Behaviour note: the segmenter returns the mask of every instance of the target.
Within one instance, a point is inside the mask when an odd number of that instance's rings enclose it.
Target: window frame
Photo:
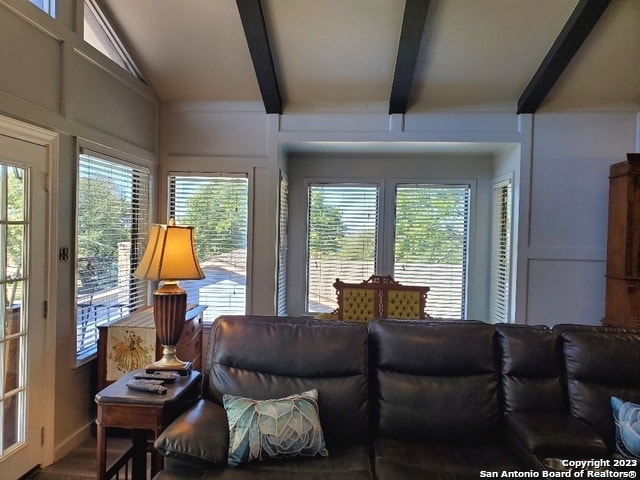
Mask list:
[[[29,3],[50,17],[56,20],[57,12],[57,0],[40,0],[38,3],[38,0],[29,0]]]
[[[477,276],[476,263],[476,252],[478,243],[483,241],[476,236],[476,223],[478,208],[478,204],[482,199],[479,193],[478,178],[474,177],[446,177],[440,178],[434,177],[405,177],[393,178],[388,181],[385,200],[387,211],[395,212],[395,192],[398,185],[407,184],[425,184],[450,186],[469,185],[469,203],[467,241],[467,260],[464,290],[465,301],[463,306],[462,319],[468,318],[470,308],[474,308],[474,300],[475,292],[470,289],[470,284],[479,285]],[[386,221],[391,223],[384,241],[391,247],[385,253],[384,264],[389,275],[394,275],[394,265],[395,253],[394,249],[395,239],[395,213],[387,216]],[[429,295],[427,295],[426,309],[429,315]]]
[[[289,183],[287,177],[281,171],[280,176],[278,198],[278,240],[277,249],[278,255],[277,260],[276,307],[276,314],[280,316],[286,316],[288,312],[287,292],[288,266],[288,244],[289,240],[288,236],[289,224]]]
[[[478,179],[471,177],[452,177],[442,178],[432,177],[394,178],[388,177],[347,177],[343,178],[323,177],[305,177],[303,194],[305,202],[304,207],[304,218],[300,241],[304,242],[304,255],[302,264],[299,271],[300,278],[304,283],[308,282],[306,267],[309,257],[307,247],[309,206],[308,201],[309,186],[315,184],[342,184],[365,185],[377,184],[379,188],[376,275],[394,275],[395,213],[395,192],[398,185],[409,184],[418,184],[450,186],[469,186],[468,228],[467,232],[466,255],[464,294],[464,302],[462,314],[463,319],[467,318],[470,306],[473,301],[473,293],[469,289],[469,284],[476,281],[475,256],[477,239],[476,234],[476,216],[478,199]],[[307,292],[305,287],[302,291],[295,290],[297,298],[291,300],[301,307],[304,315],[314,315],[322,312],[307,311],[306,306]],[[427,295],[427,313],[429,313],[429,299]],[[297,247],[290,243],[290,252]],[[290,199],[294,187],[290,187]]]
[[[372,180],[362,179],[351,180],[347,179],[319,179],[310,178],[305,181],[305,193],[304,248],[303,277],[305,283],[304,296],[302,300],[303,309],[305,315],[315,315],[322,312],[309,310],[309,283],[308,266],[310,261],[309,242],[309,221],[310,207],[309,202],[311,186],[331,186],[356,187],[360,186],[365,187],[371,187],[375,186],[377,190],[377,227],[375,235],[376,247],[374,262],[374,269],[373,274],[380,270],[381,250],[381,234],[382,230],[381,226],[383,220],[382,213],[384,209],[383,203],[384,181],[377,179]],[[348,281],[342,277],[341,280]],[[333,277],[331,284],[335,279]]]
[[[401,279],[396,278],[395,271],[396,214],[396,207],[397,191],[399,187],[410,185],[439,188],[468,188],[468,206],[466,224],[467,222],[464,257],[465,259],[462,276],[463,281],[462,288],[462,298],[460,315],[460,319],[465,319],[467,316],[469,301],[469,286],[472,263],[472,240],[474,236],[472,233],[475,203],[475,195],[476,181],[469,179],[442,180],[438,179],[394,179],[390,184],[390,195],[389,201],[393,204],[390,210],[389,221],[393,224],[390,230],[391,236],[389,239],[389,251],[384,253],[390,263],[389,274],[402,283]],[[429,295],[427,295],[427,314],[438,316],[429,309]],[[428,282],[425,282],[428,287],[435,287]]]
[[[251,278],[252,238],[253,204],[252,191],[253,177],[251,173],[246,171],[222,171],[222,169],[214,171],[191,171],[171,170],[166,172],[165,209],[167,220],[172,214],[172,197],[171,186],[172,178],[177,177],[208,177],[212,178],[227,177],[234,177],[246,179],[247,183],[247,220],[246,245],[247,243],[245,274],[245,300],[244,315],[250,311],[251,288]],[[211,309],[204,310],[204,325],[210,325],[215,317],[219,315],[214,313]],[[199,235],[196,230],[195,235]]]
[[[146,245],[151,222],[152,208],[153,176],[148,164],[141,159],[119,151],[110,150],[107,154],[103,148],[88,142],[79,141],[76,150],[76,180],[74,227],[75,246],[74,293],[74,330],[76,334],[76,350],[74,356],[74,362],[77,368],[96,358],[98,345],[98,335],[96,331],[95,351],[91,348],[78,350],[77,339],[80,326],[80,314],[78,306],[78,284],[80,279],[79,266],[80,252],[78,232],[80,189],[80,169],[81,155],[88,155],[124,168],[128,168],[146,175],[146,190],[147,194],[146,205],[146,211],[140,210],[138,216],[142,221],[135,229],[138,233],[137,241],[140,245],[138,263],[142,257]],[[137,263],[133,258],[130,267],[129,282],[134,281],[140,286],[139,301],[126,307],[127,312],[107,319],[107,326],[131,313],[134,309],[150,304],[151,292],[148,282],[134,279],[133,272]],[[132,193],[138,190],[132,189]]]
[[[513,323],[514,319],[514,307],[513,303],[514,293],[514,271],[515,267],[514,246],[514,217],[515,213],[514,190],[514,181],[513,174],[508,174],[493,179],[491,186],[491,231],[490,236],[491,248],[489,272],[489,321],[493,323],[498,322],[504,322]],[[507,251],[508,263],[506,273],[506,282],[508,290],[507,297],[504,302],[506,310],[500,318],[494,317],[494,313],[496,298],[496,288],[499,288],[495,283],[497,279],[496,262],[497,249],[496,240],[496,228],[501,227],[497,223],[496,210],[496,190],[507,187],[509,191],[508,208],[509,221],[508,232],[508,253]]]

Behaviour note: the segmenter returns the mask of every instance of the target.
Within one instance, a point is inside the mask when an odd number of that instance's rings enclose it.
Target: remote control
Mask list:
[[[155,383],[158,381],[148,380],[131,380],[126,383],[128,388],[137,391],[159,394],[160,395],[167,393],[167,388],[161,384]]]
[[[162,382],[171,383],[175,381],[178,376],[172,373],[167,373],[158,372],[154,373],[140,373],[134,374],[134,379],[145,380],[158,380]]]
[[[161,385],[164,383],[163,380],[155,379],[136,379],[147,384],[157,385]]]

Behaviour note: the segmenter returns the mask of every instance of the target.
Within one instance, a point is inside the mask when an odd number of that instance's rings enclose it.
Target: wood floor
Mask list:
[[[53,464],[35,472],[28,476],[25,480],[95,480],[97,476],[96,443],[96,437],[90,437],[68,455]],[[124,452],[130,444],[129,438],[109,438],[108,443],[107,463],[110,464]],[[116,478],[120,480],[131,479],[130,465],[127,472],[125,466]]]

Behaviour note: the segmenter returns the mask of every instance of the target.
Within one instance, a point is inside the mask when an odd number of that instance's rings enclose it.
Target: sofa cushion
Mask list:
[[[571,414],[589,424],[604,440],[610,453],[615,452],[615,427],[611,405],[611,397],[614,396],[640,404],[640,334],[622,333],[614,333],[610,328],[602,331],[567,331],[563,334],[564,350]]]
[[[502,417],[499,401],[499,385],[494,352],[494,327],[488,324],[459,322],[454,323],[419,321],[374,320],[370,325],[370,348],[371,356],[373,404],[378,433],[383,436],[407,441],[430,442],[471,442],[500,434]]]
[[[547,328],[521,325],[504,324],[496,326],[502,377],[505,412],[525,411],[530,412],[568,412],[568,404],[564,379],[564,365],[561,339],[558,333]]]
[[[441,479],[478,479],[481,471],[515,471],[523,469],[512,453],[503,444],[490,442],[484,442],[480,445],[469,446],[459,445],[455,446],[437,443],[423,443],[407,442],[386,438],[378,438],[375,443],[375,471],[377,480],[413,480],[417,478]]]
[[[366,442],[369,433],[368,374],[368,339],[367,326],[363,324],[286,317],[224,316],[217,319],[212,329],[203,385],[203,396],[221,405],[224,393],[259,400],[278,398],[313,389],[318,389],[320,418],[328,448],[332,450],[333,446]]]
[[[194,466],[207,468],[216,464],[227,465],[228,447],[228,425],[226,413],[223,407],[207,400],[201,400],[171,423],[156,440],[154,446],[164,457],[179,459]]]
[[[302,456],[328,455],[319,418],[317,401],[318,397],[317,389],[279,399],[267,400],[254,400],[243,397],[225,394],[223,400],[229,424],[229,452],[228,463],[233,466],[269,458],[283,458]]]
[[[363,445],[351,445],[344,447],[332,449],[330,457],[296,457],[284,461],[276,460],[246,464],[238,468],[223,467],[211,468],[207,470],[195,470],[190,466],[174,458],[166,458],[165,463],[165,469],[155,476],[153,480],[253,480],[257,479],[266,480],[369,480],[374,478],[369,458],[368,447]]]
[[[514,412],[506,415],[507,428],[516,442],[522,445],[528,453],[541,456],[554,457],[601,458],[607,456],[607,448],[600,436],[589,426],[567,413]]]
[[[627,458],[640,459],[640,405],[630,402],[626,402],[621,399],[616,397],[612,397],[611,402],[616,429],[616,449],[618,453]]]

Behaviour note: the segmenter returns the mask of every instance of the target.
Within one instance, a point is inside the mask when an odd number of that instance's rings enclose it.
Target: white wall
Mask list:
[[[96,366],[94,362],[75,368],[75,261],[75,182],[78,139],[107,152],[115,149],[156,170],[158,161],[157,134],[159,102],[154,91],[83,42],[81,34],[74,31],[74,25],[82,25],[82,0],[58,2],[57,20],[51,18],[25,0],[0,0],[0,113],[57,132],[59,137],[58,165],[54,165],[59,180],[52,193],[57,197],[58,209],[52,222],[57,223],[57,246],[70,248],[69,262],[51,262],[55,272],[56,298],[50,300],[58,309],[49,312],[48,321],[55,336],[51,341],[55,354],[46,367],[47,377],[55,377],[55,390],[47,401],[54,403],[53,432],[45,431],[45,453],[50,461],[63,455],[88,435],[95,420]]]
[[[279,172],[276,153],[271,153],[270,142],[276,118],[265,114],[262,105],[258,103],[199,103],[167,103],[162,106],[161,125],[161,168],[158,201],[159,220],[166,220],[167,190],[167,177],[170,172],[197,172],[246,173],[250,183],[249,201],[248,264],[249,280],[247,284],[247,311],[256,314],[273,314],[275,307],[277,214]]]
[[[518,285],[518,296],[521,301],[518,320],[533,324],[578,323],[599,324],[604,316],[605,278],[609,165],[626,160],[626,152],[638,152],[638,112],[600,113],[575,113],[543,113],[535,115],[533,122],[532,162],[527,167],[528,205],[526,209],[528,230],[521,238],[520,260],[522,285]]]
[[[438,153],[426,152],[409,154],[405,153],[326,153],[322,154],[298,153],[290,155],[288,160],[289,200],[288,310],[291,315],[305,315],[306,255],[306,218],[307,196],[306,185],[312,181],[376,182],[385,190],[387,201],[392,197],[393,181],[407,182],[434,183],[440,182],[470,185],[472,202],[469,230],[470,237],[467,308],[467,318],[487,319],[488,313],[488,285],[490,221],[491,217],[491,179],[493,175],[493,157],[489,154]],[[392,274],[392,259],[387,255],[378,266],[378,274]],[[385,215],[380,219],[387,224],[384,230],[390,232],[394,230],[391,215]]]
[[[511,172],[514,176],[514,218],[519,221],[514,236],[515,257],[513,276],[516,287],[512,302],[515,322],[535,324],[576,323],[599,324],[604,313],[604,268],[606,244],[608,170],[610,164],[625,160],[627,152],[638,151],[639,112],[563,112],[528,115],[477,113],[410,113],[405,116],[362,111],[285,114],[281,117],[260,115],[261,106],[222,104],[173,104],[163,117],[161,138],[166,142],[162,156],[163,170],[197,162],[200,169],[219,169],[231,162],[249,161],[253,168],[266,168],[263,179],[256,187],[264,192],[264,196],[256,194],[253,206],[263,212],[254,224],[252,273],[257,277],[250,280],[254,295],[248,311],[254,313],[274,313],[273,296],[275,291],[274,256],[276,244],[278,168],[283,168],[289,178],[291,205],[293,236],[300,216],[299,177],[312,173],[298,173],[296,163],[303,157],[329,163],[327,168],[315,173],[322,176],[355,175],[342,164],[336,166],[345,153],[361,149],[391,158],[395,153],[444,146],[467,154],[475,148],[482,156],[489,149],[493,158],[493,178]],[[300,283],[300,246],[290,241],[290,299]],[[479,319],[486,312],[483,301],[471,299],[469,315]],[[368,163],[367,169],[372,177],[385,168],[378,158]],[[489,246],[478,244],[475,261],[481,261]],[[300,300],[292,300],[293,311],[299,314]],[[188,124],[190,131],[186,137],[182,133]],[[474,290],[483,296],[482,287]],[[194,138],[193,127],[199,134]]]
[[[199,103],[173,103],[163,105],[161,128],[161,176],[164,180],[169,171],[245,172],[254,177],[251,209],[253,213],[249,247],[248,313],[275,314],[277,228],[278,222],[277,201],[279,169],[283,169],[289,180],[290,230],[288,268],[288,299],[290,314],[303,314],[304,256],[304,178],[311,176],[337,179],[383,177],[399,179],[442,179],[471,181],[474,185],[474,208],[471,225],[473,240],[470,253],[468,317],[484,319],[488,316],[488,281],[490,201],[491,180],[496,174],[494,163],[500,166],[500,173],[519,169],[522,153],[518,145],[530,141],[520,133],[521,123],[514,114],[451,114],[387,115],[381,112],[358,111],[333,113],[286,114],[280,117],[264,115],[261,104]],[[163,185],[160,193],[159,208],[166,208],[166,189]],[[401,168],[398,155],[403,158]]]

